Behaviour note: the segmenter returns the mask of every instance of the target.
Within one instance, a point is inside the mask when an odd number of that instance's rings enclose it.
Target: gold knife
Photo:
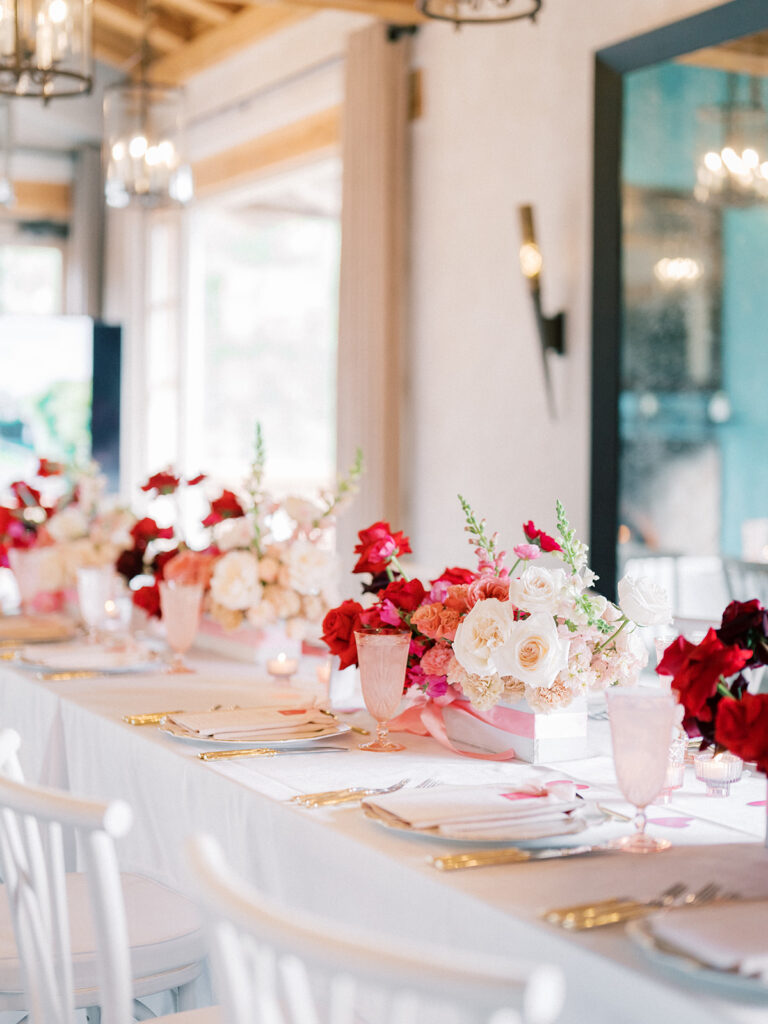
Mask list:
[[[531,861],[557,859],[582,855],[616,852],[608,845],[583,845],[579,846],[528,850],[517,847],[508,847],[429,857],[428,862],[434,867],[442,871],[457,870]]]
[[[300,754],[312,754],[330,752],[348,752],[348,748],[333,746],[314,746],[316,747],[288,748],[280,750],[266,747],[202,752],[197,755],[199,759],[206,761],[246,757],[257,757],[261,756],[270,757],[279,755]]]
[[[183,714],[181,710],[163,711],[158,712],[133,715],[126,715],[122,716],[122,720],[128,724],[134,726],[156,725],[161,723],[164,718],[173,714]]]

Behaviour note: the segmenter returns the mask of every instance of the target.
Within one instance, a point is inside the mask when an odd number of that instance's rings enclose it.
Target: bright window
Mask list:
[[[0,313],[18,315],[34,314],[55,315],[63,312],[63,253],[61,247],[48,245],[0,244]]]

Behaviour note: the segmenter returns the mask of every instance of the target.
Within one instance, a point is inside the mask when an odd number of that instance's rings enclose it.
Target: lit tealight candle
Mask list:
[[[284,652],[280,652],[277,657],[267,661],[267,669],[270,675],[287,678],[295,674],[298,669],[298,659],[294,658],[289,658]]]
[[[708,750],[697,755],[694,759],[696,777],[701,781],[705,782],[708,796],[726,797],[729,793],[730,784],[737,781],[741,778],[743,767],[743,761],[735,755],[725,752],[714,755]]]
[[[329,686],[331,674],[331,664],[330,659],[328,659],[316,667],[316,674],[318,682],[325,687]]]

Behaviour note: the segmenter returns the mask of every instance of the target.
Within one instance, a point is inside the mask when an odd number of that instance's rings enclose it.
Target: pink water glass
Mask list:
[[[177,581],[160,581],[159,586],[162,618],[165,625],[166,641],[175,654],[167,670],[170,674],[194,672],[184,662],[184,655],[194,642],[201,614],[203,588],[201,584],[184,584]]]
[[[377,723],[377,739],[360,745],[359,749],[381,752],[401,751],[405,747],[389,739],[388,723],[395,715],[401,702],[410,645],[410,633],[373,633],[355,632],[362,693],[366,707]]]
[[[669,758],[670,738],[676,722],[675,700],[670,692],[653,689],[616,687],[608,690],[606,694],[616,774],[620,790],[626,799],[636,807],[635,834],[625,837],[613,844],[624,851],[636,853],[651,853],[666,849],[671,845],[669,841],[656,839],[646,834],[646,807],[657,798],[664,786]]]

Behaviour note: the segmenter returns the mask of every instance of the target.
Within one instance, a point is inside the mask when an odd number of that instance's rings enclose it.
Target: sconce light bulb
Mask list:
[[[705,166],[712,172],[716,172],[720,170],[722,166],[722,161],[718,153],[710,151],[705,154],[704,159]]]
[[[538,277],[542,270],[543,260],[541,253],[537,245],[532,242],[526,242],[521,247],[519,255],[521,268],[522,272],[527,278],[532,279]]]

